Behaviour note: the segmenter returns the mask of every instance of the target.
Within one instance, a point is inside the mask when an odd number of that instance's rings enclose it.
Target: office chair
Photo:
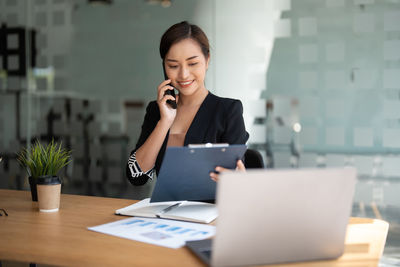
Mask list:
[[[247,149],[244,156],[244,164],[246,168],[246,169],[259,168],[264,168],[264,162],[261,154],[259,151],[252,149]]]

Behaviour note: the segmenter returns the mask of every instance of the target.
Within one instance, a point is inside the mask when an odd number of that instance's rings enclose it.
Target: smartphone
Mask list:
[[[177,108],[177,104],[175,100],[168,100],[166,101],[171,107],[171,108],[175,109]],[[174,97],[175,97],[175,93],[174,89],[170,90],[166,90],[164,94],[165,95],[170,95]],[[165,80],[169,79],[166,74],[164,63],[163,64],[163,71]],[[173,85],[171,84],[167,84],[171,86]]]

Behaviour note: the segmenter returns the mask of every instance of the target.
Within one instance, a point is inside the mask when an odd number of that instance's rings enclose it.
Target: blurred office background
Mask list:
[[[260,150],[268,168],[338,167],[353,166],[358,169],[359,176],[353,208],[353,216],[381,218],[391,223],[383,264],[390,264],[400,257],[400,0],[163,0],[0,0],[0,157],[0,188],[28,189],[26,174],[16,161],[15,153],[37,139],[47,143],[53,138],[73,150],[73,161],[62,174],[64,178],[63,193],[142,199],[150,193],[154,183],[138,188],[131,186],[125,178],[125,165],[128,154],[135,147],[147,103],[155,98],[157,86],[163,79],[158,47],[161,35],[172,24],[184,20],[197,24],[207,33],[211,44],[211,65],[207,73],[206,87],[217,95],[242,99],[244,106],[245,123],[250,135],[248,146]]]

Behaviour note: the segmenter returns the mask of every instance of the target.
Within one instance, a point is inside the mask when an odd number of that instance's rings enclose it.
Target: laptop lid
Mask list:
[[[212,266],[226,266],[251,265],[329,259],[339,257],[343,253],[346,229],[351,212],[352,202],[356,180],[356,171],[353,167],[344,169],[314,169],[292,170],[255,170],[244,173],[238,172],[228,172],[221,175],[217,190],[217,203],[219,215],[217,222],[217,232],[214,238],[211,259]]]
[[[216,183],[209,176],[210,172],[215,170],[215,166],[221,166],[230,169],[235,169],[237,160],[242,158],[247,148],[246,145],[209,144],[203,145],[192,145],[188,147],[168,147],[166,151],[156,184],[151,197],[151,202],[188,200],[197,201],[214,201],[216,193]]]

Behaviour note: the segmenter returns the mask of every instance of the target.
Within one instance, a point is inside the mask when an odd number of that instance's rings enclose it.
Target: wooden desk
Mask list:
[[[175,250],[98,233],[87,230],[87,226],[93,226],[127,218],[112,214],[114,210],[132,204],[132,200],[71,195],[62,194],[60,211],[56,213],[42,213],[38,211],[37,202],[32,202],[29,191],[0,190],[0,208],[5,208],[9,216],[0,216],[0,260],[4,260],[39,263],[53,265],[84,266],[203,266],[203,264],[185,248]],[[388,227],[387,223],[379,220],[352,218],[350,221],[345,254],[337,260],[333,261],[299,263],[276,266],[377,266],[384,247]]]

